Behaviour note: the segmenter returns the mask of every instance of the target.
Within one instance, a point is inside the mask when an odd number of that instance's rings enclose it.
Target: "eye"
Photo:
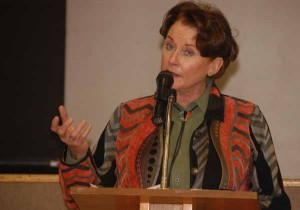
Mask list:
[[[170,51],[170,50],[174,49],[174,45],[171,43],[166,43],[166,46],[165,44],[166,49]]]
[[[195,54],[193,50],[189,49],[184,50],[184,53],[182,53],[186,56],[189,56],[190,57],[194,55]]]

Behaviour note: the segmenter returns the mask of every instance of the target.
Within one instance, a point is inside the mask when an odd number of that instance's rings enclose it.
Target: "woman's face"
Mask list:
[[[201,91],[205,86],[205,82],[207,75],[212,76],[213,59],[204,57],[202,57],[196,47],[196,35],[197,31],[196,28],[184,25],[181,21],[176,21],[171,27],[164,41],[162,52],[161,70],[169,70],[173,75],[174,79],[174,83],[172,87],[174,89],[179,93],[182,92],[194,92]]]

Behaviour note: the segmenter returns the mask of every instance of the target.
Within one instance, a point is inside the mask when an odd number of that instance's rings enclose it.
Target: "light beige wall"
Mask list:
[[[159,1],[139,0],[112,1],[92,0],[67,0],[67,21],[66,76],[65,103],[71,114],[76,120],[85,119],[92,123],[94,127],[89,137],[91,141],[97,140],[115,107],[121,102],[134,98],[152,94],[155,90],[155,78],[160,69],[160,44],[161,38],[158,32],[164,13],[178,1],[170,0]],[[258,104],[264,113],[271,129],[282,173],[284,178],[300,178],[300,158],[298,154],[300,147],[298,134],[300,113],[297,109],[300,105],[298,93],[300,86],[298,79],[300,75],[299,65],[300,45],[299,39],[300,35],[299,18],[300,1],[296,0],[254,0],[250,1],[230,0],[212,0],[225,14],[235,31],[240,49],[240,54],[238,60],[232,64],[225,76],[218,82],[223,92],[227,94],[246,99]]]

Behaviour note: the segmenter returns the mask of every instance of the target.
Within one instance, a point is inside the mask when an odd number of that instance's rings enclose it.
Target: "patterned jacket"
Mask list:
[[[246,101],[221,94],[213,83],[206,112],[203,123],[193,132],[190,145],[190,187],[198,189],[249,190],[258,192],[259,203],[263,209],[290,209],[290,201],[284,190],[281,176],[270,132],[266,121],[258,106]],[[76,185],[89,186],[89,183],[98,184],[109,187],[119,187],[146,188],[160,183],[162,155],[162,143],[158,136],[158,129],[151,121],[153,107],[155,103],[153,96],[130,101],[120,105],[115,111],[100,138],[98,144],[93,153],[89,151],[84,159],[74,165],[69,165],[64,162],[64,154],[60,165],[60,179],[66,202],[69,208],[76,209],[77,207],[69,193],[69,187]]]

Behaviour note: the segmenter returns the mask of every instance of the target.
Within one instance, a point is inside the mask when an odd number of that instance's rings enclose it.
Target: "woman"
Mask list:
[[[170,188],[185,189],[192,188],[242,190],[254,191],[258,192],[259,201],[262,209],[290,209],[290,202],[283,188],[281,176],[268,126],[258,106],[250,102],[228,96],[222,95],[215,85],[214,80],[222,76],[231,61],[235,60],[238,54],[238,47],[231,33],[230,27],[222,12],[215,8],[202,4],[198,5],[192,2],[184,2],[178,4],[168,11],[163,22],[160,32],[164,39],[162,54],[161,70],[169,70],[175,79],[172,87],[177,93],[177,101],[174,105],[172,115],[172,126],[168,168]],[[63,124],[58,126],[59,116],[54,117],[52,124],[52,130],[57,133],[69,148],[64,153],[60,166],[60,178],[68,207],[76,207],[69,193],[69,187],[75,184],[80,185],[99,184],[103,186],[128,187],[137,187],[146,188],[159,184],[161,176],[162,143],[158,136],[157,128],[151,121],[153,108],[155,104],[154,97],[150,96],[123,103],[116,109],[100,138],[97,146],[92,154],[85,139],[92,128],[87,126],[85,121],[80,122],[76,127],[72,125],[73,119],[68,117],[64,106],[58,107]]]

